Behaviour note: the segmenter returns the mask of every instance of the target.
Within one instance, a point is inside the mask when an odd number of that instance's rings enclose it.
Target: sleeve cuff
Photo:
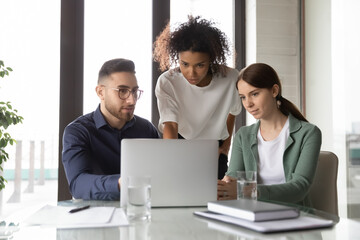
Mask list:
[[[112,192],[116,193],[121,191],[119,189],[118,186],[118,181],[120,177],[120,174],[116,174],[111,176],[110,177],[107,182],[106,185],[107,192]]]
[[[271,199],[270,198],[270,194],[268,190],[267,186],[263,185],[257,185],[258,193],[258,199],[267,200]]]

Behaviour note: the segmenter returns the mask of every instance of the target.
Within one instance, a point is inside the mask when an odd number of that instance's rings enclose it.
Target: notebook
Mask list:
[[[310,214],[301,215],[297,218],[277,220],[265,221],[256,222],[221,214],[216,213],[208,211],[195,211],[194,214],[198,216],[214,220],[239,226],[263,233],[269,233],[290,231],[322,228],[331,227],[336,224],[334,221],[317,217]],[[211,222],[208,222],[208,227],[213,229]],[[253,238],[254,236],[250,239],[261,239],[259,238]],[[224,228],[225,224],[221,229],[226,230]],[[213,222],[214,225],[217,222]],[[227,227],[231,228],[231,225]],[[229,232],[233,234],[235,232]],[[214,228],[219,230],[219,228]],[[242,229],[237,229],[240,231]]]
[[[295,218],[299,216],[299,211],[297,208],[278,204],[267,202],[253,200],[247,199],[239,199],[235,200],[229,200],[208,202],[208,210],[212,212],[252,221],[264,221],[284,219]]]
[[[151,176],[151,207],[177,207],[200,206],[206,206],[208,201],[215,201],[217,197],[218,148],[218,140],[195,140],[173,139],[123,139],[121,143],[121,206],[125,208],[127,200],[127,176]]]

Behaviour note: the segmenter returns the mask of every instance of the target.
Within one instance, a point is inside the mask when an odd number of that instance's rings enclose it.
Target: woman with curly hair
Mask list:
[[[230,53],[228,41],[226,35],[217,28],[213,26],[213,22],[197,17],[189,16],[188,21],[179,25],[175,30],[171,32],[169,23],[160,34],[154,44],[154,60],[158,62],[162,71],[166,71],[158,79],[155,91],[160,115],[159,128],[165,139],[175,139],[179,138],[192,139],[214,139],[219,140],[219,165],[218,178],[222,179],[227,169],[227,157],[231,142],[231,135],[234,126],[235,116],[241,112],[241,103],[236,88],[237,70],[226,66],[226,56]]]

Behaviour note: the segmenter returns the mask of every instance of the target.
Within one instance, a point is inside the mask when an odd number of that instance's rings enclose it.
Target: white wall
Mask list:
[[[306,87],[305,91],[306,95],[306,114],[309,120],[319,126],[323,133],[323,138],[322,149],[331,150],[333,149],[333,125],[332,104],[333,100],[332,91],[332,76],[331,45],[331,0],[319,0],[315,1],[305,1],[305,51]]]
[[[272,66],[277,72],[281,81],[283,89],[283,96],[288,99],[301,108],[301,96],[300,73],[301,69],[300,60],[300,29],[299,4],[299,0],[247,0],[246,5],[246,65],[256,62],[263,62]],[[248,124],[254,123],[254,118],[247,113]]]

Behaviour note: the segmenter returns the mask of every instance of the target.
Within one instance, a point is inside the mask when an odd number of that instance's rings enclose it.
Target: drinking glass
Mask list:
[[[257,172],[255,171],[237,171],[237,198],[239,199],[244,198],[248,199],[257,200]]]
[[[151,219],[151,178],[146,176],[128,176],[128,199],[126,212],[129,220],[147,220]]]

